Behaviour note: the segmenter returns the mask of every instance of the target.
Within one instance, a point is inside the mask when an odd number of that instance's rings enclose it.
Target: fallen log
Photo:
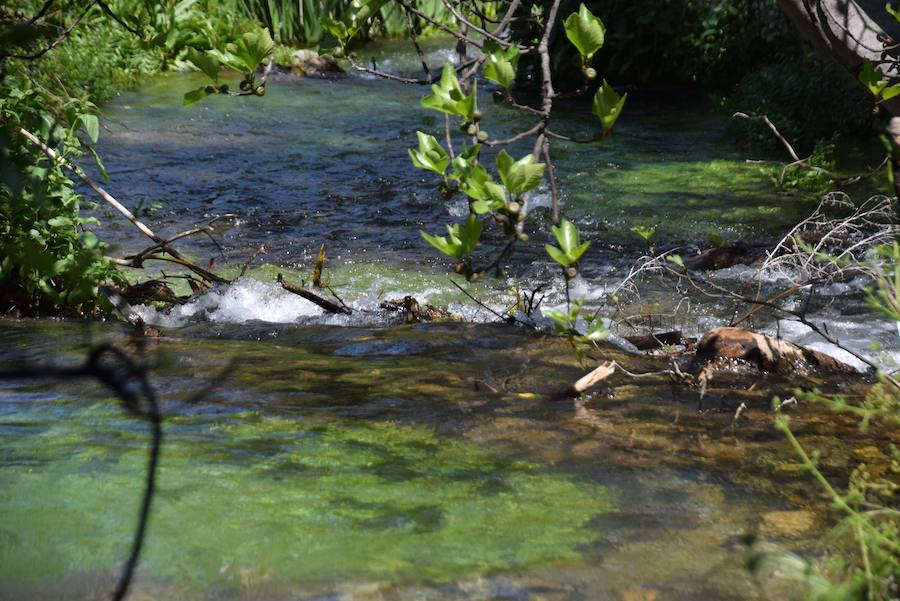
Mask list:
[[[697,349],[692,364],[692,371],[701,371],[710,362],[718,359],[739,360],[755,366],[761,371],[769,372],[790,373],[805,366],[846,373],[859,373],[855,368],[827,354],[802,347],[793,343],[734,327],[721,327],[706,333],[697,344]]]

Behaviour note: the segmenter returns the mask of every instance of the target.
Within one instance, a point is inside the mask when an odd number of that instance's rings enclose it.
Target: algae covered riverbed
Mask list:
[[[689,406],[653,386],[589,404],[560,397],[557,385],[581,372],[556,341],[486,325],[419,326],[384,329],[256,325],[190,328],[146,351],[163,406],[165,439],[145,554],[135,584],[135,598],[236,599],[413,598],[619,599],[633,591],[652,591],[671,599],[749,599],[758,594],[743,561],[742,535],[766,523],[766,540],[786,548],[809,549],[824,523],[794,475],[774,466],[788,447],[765,427],[765,411],[758,411],[744,436],[728,434],[728,414],[697,420]],[[112,580],[128,548],[142,485],[148,440],[147,427],[92,384],[25,382],[2,389],[1,593],[4,598],[93,598]],[[86,333],[80,324],[4,324],[2,338],[6,363],[52,352],[45,333],[53,331],[55,355],[62,364],[79,361]],[[790,592],[783,578],[767,578],[764,586]],[[106,328],[95,340],[128,342]],[[810,435],[829,436],[814,425]]]

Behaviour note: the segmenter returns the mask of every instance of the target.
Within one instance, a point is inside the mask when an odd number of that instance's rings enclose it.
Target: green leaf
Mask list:
[[[553,226],[551,229],[559,245],[559,249],[550,245],[546,245],[545,249],[550,256],[558,263],[564,267],[575,264],[589,247],[591,242],[580,243],[579,233],[575,225],[566,219],[563,219],[560,226]]]
[[[427,135],[422,132],[417,132],[419,147],[418,151],[411,149],[407,149],[413,164],[418,168],[432,171],[442,176],[444,176],[446,170],[450,163],[450,157],[433,136]]]
[[[475,214],[469,214],[466,220],[459,226],[459,237],[463,247],[463,255],[470,255],[475,249],[480,238],[482,230],[482,223]]]
[[[387,4],[388,0],[369,0],[366,2],[361,2],[359,8],[352,12],[352,16],[351,20],[352,28],[351,36],[357,31],[359,31],[366,21],[377,14],[383,6]]]
[[[458,245],[442,236],[433,236],[427,233],[423,230],[420,230],[420,236],[432,246],[441,252],[455,258],[460,258],[459,249]]]
[[[598,318],[590,323],[583,338],[587,340],[594,341],[602,340],[608,337],[609,332],[601,319]]]
[[[545,249],[548,254],[553,260],[559,264],[564,267],[568,266],[570,263],[568,256],[563,252],[557,248],[549,244],[545,244]]]
[[[604,132],[609,132],[620,115],[625,102],[627,98],[627,93],[621,96],[604,80],[602,85],[595,94],[593,100],[593,113],[600,119],[602,126]]]
[[[89,250],[97,248],[99,244],[99,240],[94,233],[90,231],[87,231],[82,233],[80,237],[83,247]]]
[[[655,233],[657,227],[653,226],[636,226],[630,228],[630,231],[635,234],[641,238],[646,242],[650,242],[649,241]]]
[[[680,255],[669,255],[665,258],[669,261],[682,269],[686,269],[684,263]]]
[[[481,148],[481,144],[475,144],[469,149],[464,142],[461,149],[451,163],[452,171],[449,177],[452,179],[461,181],[468,177],[473,172],[477,166]]]
[[[328,17],[324,17],[321,21],[321,28],[337,40],[342,45],[346,44],[350,35],[346,24],[341,21]]]
[[[900,84],[895,84],[890,86],[885,87],[881,92],[881,98],[884,100],[889,100],[899,95],[900,95]]]
[[[207,52],[201,52],[194,48],[189,48],[187,52],[187,58],[192,64],[211,79],[214,83],[218,82],[220,64],[218,59],[214,54]]]
[[[274,49],[274,43],[267,28],[259,27],[254,31],[245,32],[235,43],[226,45],[226,49],[234,61],[238,62],[240,67],[238,70],[250,73],[254,72],[260,64],[267,60]],[[216,58],[221,58],[221,53],[211,53]]]
[[[471,121],[474,115],[476,91],[476,81],[472,82],[472,91],[470,95],[465,95],[457,79],[455,68],[448,63],[444,67],[439,84],[432,84],[432,94],[426,95],[420,102],[423,107],[462,117],[465,121]]]
[[[489,40],[484,43],[484,51],[486,59],[483,73],[485,77],[497,83],[507,89],[511,87],[515,80],[519,54],[518,48],[514,45],[509,46],[506,50],[502,49],[496,42]]]
[[[567,37],[579,52],[585,62],[589,61],[597,50],[603,46],[605,38],[605,27],[601,20],[591,13],[584,4],[581,4],[578,13],[573,13],[565,20],[564,25]]]
[[[90,138],[92,142],[96,143],[99,137],[99,121],[96,115],[84,113],[79,116],[79,120]]]
[[[518,195],[535,188],[539,185],[540,181],[543,176],[546,165],[542,163],[534,163],[534,155],[528,154],[516,162],[505,150],[501,150],[496,159],[496,163],[501,179],[509,192],[514,195]]]
[[[897,21],[900,21],[900,12],[896,8],[895,10],[891,4],[886,4],[885,9],[888,13],[894,17]]]
[[[93,157],[96,165],[105,183],[109,183],[110,179],[104,165],[96,151],[91,146],[87,146],[88,150]]]
[[[206,90],[206,85],[199,88],[184,94],[183,101],[183,106],[190,106],[204,99],[211,94]]]
[[[861,83],[876,97],[880,98],[883,90],[887,87],[887,81],[883,73],[870,61],[866,59],[860,72],[858,78]]]
[[[58,216],[52,218],[47,221],[48,225],[55,227],[69,227],[73,225],[73,223],[71,219],[67,217]]]
[[[441,252],[459,260],[473,252],[480,237],[482,229],[481,222],[473,213],[461,224],[447,225],[448,237],[432,236],[421,230],[420,235],[430,244]]]

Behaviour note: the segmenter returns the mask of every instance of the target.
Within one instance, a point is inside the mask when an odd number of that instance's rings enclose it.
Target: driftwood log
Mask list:
[[[706,333],[697,344],[697,350],[692,363],[692,370],[700,371],[710,362],[718,359],[739,360],[753,365],[761,371],[769,372],[790,373],[805,366],[843,373],[859,373],[854,367],[842,362],[827,354],[802,347],[793,343],[734,327],[721,327]]]

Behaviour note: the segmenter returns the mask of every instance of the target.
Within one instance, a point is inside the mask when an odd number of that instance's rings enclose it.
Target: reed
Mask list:
[[[305,46],[319,43],[326,34],[322,28],[322,20],[326,17],[341,19],[350,16],[359,9],[359,0],[220,0],[218,4],[220,10],[233,12],[271,25],[273,37],[278,42]],[[389,2],[380,11],[371,28],[367,33],[369,37],[401,37],[408,34],[408,25],[406,17],[400,6]],[[426,14],[443,22],[450,22],[452,16],[440,0],[415,0],[416,7]],[[423,19],[415,24],[418,33],[428,33],[432,28]]]

